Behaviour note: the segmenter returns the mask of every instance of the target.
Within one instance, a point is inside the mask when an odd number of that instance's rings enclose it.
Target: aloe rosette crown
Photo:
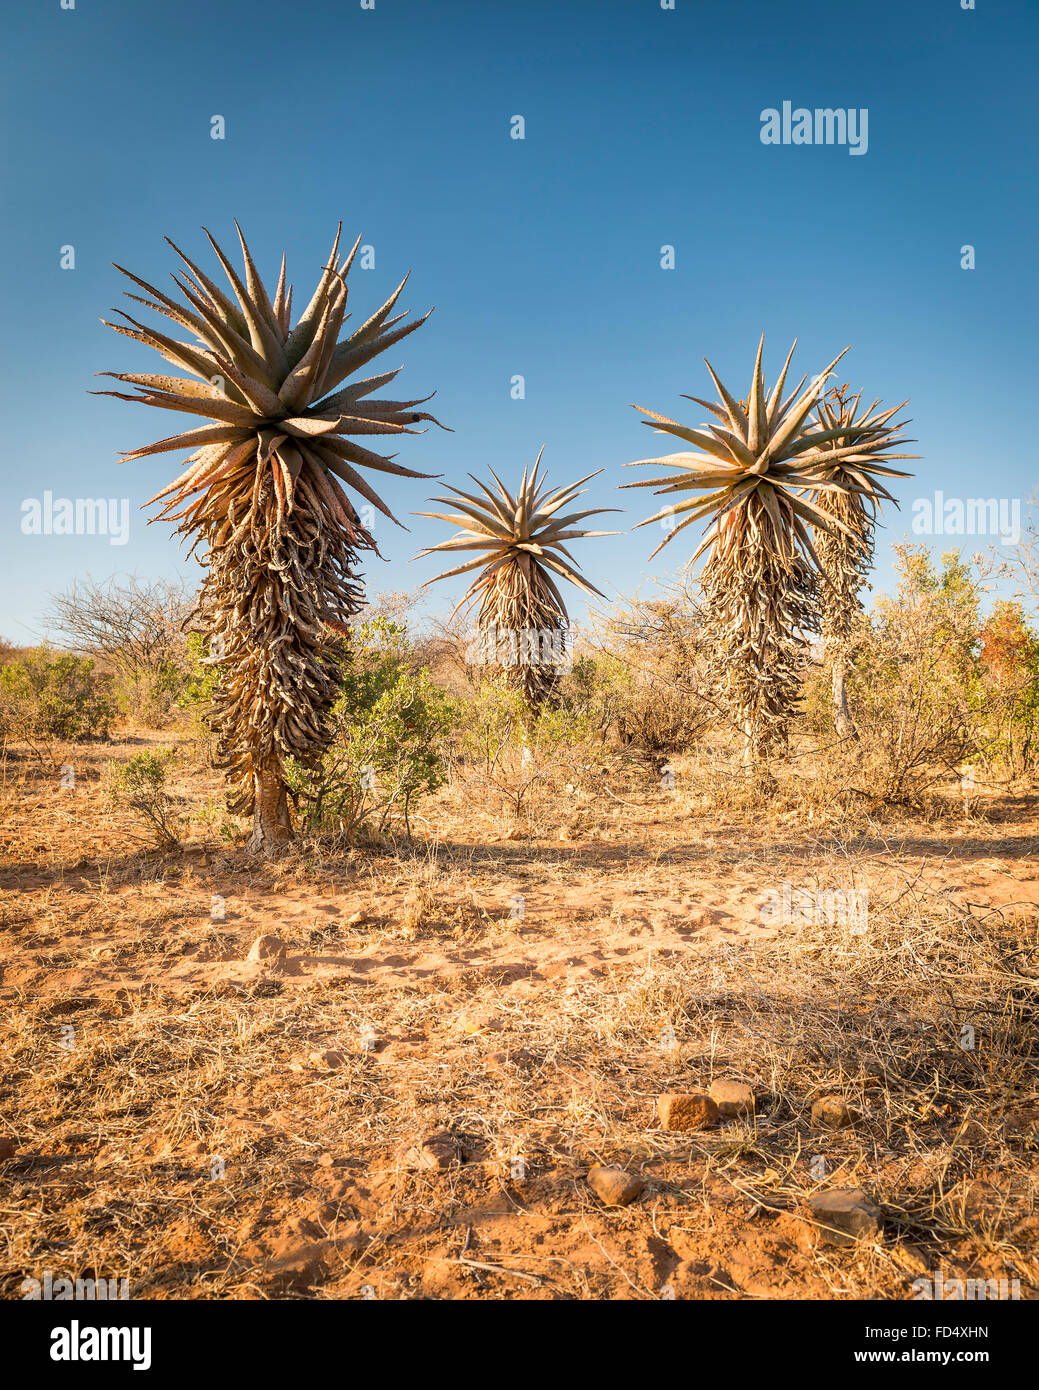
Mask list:
[[[841,526],[816,532],[816,546],[835,595],[841,601],[824,604],[831,624],[836,621],[842,637],[847,634],[846,618],[855,607],[857,592],[872,559],[875,522],[882,502],[899,503],[880,479],[911,477],[908,472],[890,467],[890,459],[907,460],[920,456],[889,451],[911,441],[899,432],[910,422],[893,420],[908,402],[884,410],[878,398],[863,409],[860,393],[850,398],[845,387],[831,392],[817,404],[815,416],[819,429],[829,437],[826,443],[810,452],[805,464],[809,473],[820,485],[810,492],[809,497],[822,513],[842,522]]]
[[[203,417],[207,423],[124,454],[125,460],[188,449],[187,468],[150,500],[165,502],[161,512],[204,548],[209,571],[199,598],[198,621],[209,636],[219,676],[213,707],[219,757],[234,788],[232,809],[256,813],[253,842],[289,833],[283,774],[287,757],[313,766],[330,738],[328,714],[339,690],[338,665],[328,645],[329,630],[342,631],[363,604],[356,573],[359,552],[376,548],[343,484],[388,517],[392,514],[360,470],[410,477],[426,477],[359,443],[357,438],[415,433],[415,425],[435,418],[418,409],[425,400],[389,400],[376,395],[401,369],[356,379],[369,362],[422,324],[428,315],[405,325],[394,309],[407,277],[379,309],[341,341],[347,301],[347,276],[361,240],[339,261],[339,231],[311,299],[294,324],[284,256],[274,297],[269,297],[239,227],[244,273],[240,276],[212,237],[206,234],[229,282],[228,294],[170,241],[185,270],[171,276],[182,298],[176,300],[118,266],[147,296],[127,295],[194,336],[191,342],[172,337],[115,310],[126,323],[109,323],[117,332],[155,349],[183,375],[103,373],[138,389],[98,393]]]
[[[500,661],[533,706],[549,698],[558,674],[554,662],[541,659],[543,638],[557,634],[564,640],[568,625],[566,606],[553,574],[591,595],[602,597],[601,591],[582,576],[566,542],[614,533],[584,530],[579,524],[591,516],[617,510],[603,507],[564,512],[583,492],[583,486],[602,469],[566,486],[550,490],[546,479],[539,477],[543,448],[532,469],[525,467],[519,488],[512,494],[490,468],[493,489],[469,473],[480,493],[468,494],[447,484],[452,496],[429,499],[454,511],[416,513],[460,527],[455,535],[420,552],[421,556],[437,553],[480,552],[474,557],[426,582],[423,586],[466,573],[479,572],[453,611],[478,604],[477,624],[482,634],[494,634]]]

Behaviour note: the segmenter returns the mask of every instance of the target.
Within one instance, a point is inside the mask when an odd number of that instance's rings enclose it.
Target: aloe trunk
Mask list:
[[[710,523],[690,564],[707,551],[701,582],[705,598],[705,636],[715,655],[714,674],[718,701],[742,741],[743,763],[768,783],[767,759],[784,748],[800,694],[805,635],[818,631],[817,581],[820,563],[807,528],[826,533],[835,524],[804,494],[809,484],[821,491],[845,487],[845,483],[816,482],[805,460],[813,450],[832,455],[834,432],[807,426],[821,386],[843,353],[806,387],[806,376],[784,396],[793,346],[772,389],[767,391],[762,370],[762,337],[746,402],[736,399],[706,363],[720,398],[716,403],[689,396],[715,418],[695,429],[641,407],[645,425],[695,446],[693,450],[638,461],[634,466],[665,467],[673,472],[625,486],[647,486],[678,499],[638,525],[669,522],[668,533],[654,555],[690,525],[703,520]]]
[[[270,855],[275,853],[292,839],[292,831],[288,803],[287,789],[278,768],[262,767],[254,773],[253,802],[253,828],[248,847],[251,851]]]
[[[805,462],[808,469],[817,469],[820,482],[828,485],[812,492],[812,500],[829,523],[829,529],[815,527],[815,543],[826,579],[820,586],[823,638],[832,681],[833,724],[840,739],[857,738],[848,700],[847,677],[851,666],[856,628],[864,612],[861,596],[873,558],[876,520],[882,500],[898,503],[879,479],[911,476],[888,465],[888,460],[916,457],[889,451],[908,440],[899,432],[908,421],[893,423],[894,417],[905,404],[879,411],[879,399],[861,411],[861,392],[852,398],[846,385],[829,392],[816,410],[816,423],[833,441],[827,449],[812,451]]]
[[[580,573],[564,542],[612,533],[585,530],[578,524],[590,516],[617,509],[593,508],[557,515],[581,494],[582,484],[598,474],[591,474],[570,485],[549,491],[545,479],[538,479],[543,449],[531,469],[525,468],[519,489],[513,496],[491,469],[494,490],[470,474],[483,495],[466,494],[448,484],[453,497],[430,500],[457,510],[446,513],[418,513],[462,528],[452,537],[420,552],[422,556],[442,552],[478,551],[477,557],[435,577],[425,584],[476,571],[477,575],[455,609],[478,604],[477,622],[485,652],[502,680],[521,693],[529,715],[554,702],[560,673],[560,656],[570,634],[566,605],[550,571],[591,595],[603,597]],[[549,659],[545,660],[545,640],[550,644]]]
[[[207,570],[195,617],[210,642],[210,662],[219,672],[210,713],[220,763],[229,783],[228,809],[253,819],[250,849],[275,854],[292,836],[285,780],[288,763],[318,766],[332,735],[330,712],[342,685],[334,646],[364,603],[358,570],[362,552],[375,550],[375,541],[343,488],[344,483],[391,520],[392,513],[359,471],[367,469],[398,476],[425,477],[356,442],[352,436],[408,435],[433,416],[416,408],[423,400],[387,400],[375,396],[401,369],[352,380],[374,358],[425,321],[398,326],[405,315],[392,313],[404,282],[372,316],[339,342],[346,315],[347,277],[361,238],[340,262],[338,232],[311,301],[294,325],[284,257],[273,299],[268,295],[239,228],[244,281],[211,236],[209,240],[228,278],[233,299],[174,246],[186,270],[173,278],[185,302],[176,301],[124,270],[151,298],[129,295],[193,334],[194,343],[169,337],[122,314],[129,326],[109,324],[130,339],[149,345],[188,376],[107,372],[139,393],[106,392],[123,399],[203,417],[209,423],[127,454],[130,459],[189,448],[188,469],[153,498],[202,551]]]

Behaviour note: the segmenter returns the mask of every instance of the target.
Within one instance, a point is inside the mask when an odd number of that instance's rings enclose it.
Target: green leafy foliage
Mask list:
[[[175,802],[168,789],[168,769],[177,756],[172,750],[158,753],[146,752],[135,755],[113,775],[110,791],[113,804],[131,809],[150,827],[159,846],[165,848],[176,846],[178,842]]]
[[[351,836],[364,823],[382,831],[399,815],[410,834],[410,816],[417,797],[436,791],[447,779],[445,745],[456,716],[456,702],[422,670],[411,670],[407,628],[380,616],[358,625],[349,648],[339,657],[343,690],[332,711],[335,732],[330,746],[317,767],[309,768],[292,759],[287,766],[287,784],[302,820],[309,830]]]
[[[107,738],[116,709],[110,681],[96,671],[93,660],[68,654],[55,654],[42,647],[30,651],[0,668],[0,727],[5,735],[34,744],[53,739],[77,742]]]

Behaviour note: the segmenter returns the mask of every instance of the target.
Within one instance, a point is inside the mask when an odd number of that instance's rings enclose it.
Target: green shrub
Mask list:
[[[522,824],[531,833],[538,832],[567,814],[575,796],[601,791],[605,777],[618,759],[604,748],[596,708],[546,707],[532,715],[519,693],[493,680],[486,681],[466,705],[454,738],[454,781],[470,794],[473,803],[492,810],[513,827]]]
[[[66,654],[57,655],[44,648],[38,648],[0,667],[0,726],[6,735],[34,744],[51,739],[79,742],[94,739],[107,739],[117,709],[109,680],[96,672],[93,660]]]
[[[985,762],[993,762],[1011,776],[1032,772],[1039,757],[1039,637],[1029,623],[1020,602],[1013,600],[998,600],[981,628],[981,660],[986,697],[986,713],[982,753]]]
[[[364,823],[384,831],[393,816],[400,815],[410,835],[410,814],[416,797],[436,791],[446,780],[445,742],[455,717],[456,702],[431,680],[426,670],[410,671],[407,627],[380,617],[358,625],[348,652],[341,656],[343,691],[332,712],[335,728],[334,739],[319,768],[308,768],[290,759],[286,770],[289,789],[304,825],[312,831],[351,835]]]
[[[210,766],[214,765],[216,739],[209,722],[209,713],[219,674],[218,666],[209,662],[209,641],[202,634],[194,632],[187,635],[186,646],[189,663],[188,673],[177,697],[178,707],[189,715],[191,734],[205,762]]]
[[[176,755],[172,750],[159,753],[145,752],[134,756],[113,775],[111,794],[114,804],[132,809],[152,830],[158,845],[163,848],[174,847],[178,842],[176,827],[178,819],[174,810],[175,803],[169,793],[167,781],[169,768]]]
[[[161,729],[169,726],[181,701],[188,678],[185,672],[170,662],[161,660],[154,668],[131,671],[118,671],[115,677],[113,687],[120,714],[133,723],[149,729]]]
[[[209,663],[209,643],[201,633],[194,632],[187,635],[186,644],[191,665],[188,676],[178,697],[178,704],[183,709],[205,709],[212,699],[218,679],[218,666]]]

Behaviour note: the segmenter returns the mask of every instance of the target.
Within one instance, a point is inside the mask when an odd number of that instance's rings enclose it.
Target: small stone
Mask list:
[[[813,1127],[835,1129],[851,1126],[861,1118],[841,1096],[828,1096],[816,1100],[812,1106],[811,1119]]]
[[[367,915],[362,911],[356,911],[346,921],[344,925],[347,927],[353,927],[358,925],[364,921]]]
[[[346,1060],[346,1054],[336,1049],[317,1049],[311,1051],[308,1058],[310,1065],[327,1069],[333,1069],[342,1066]]]
[[[281,961],[285,958],[286,948],[285,943],[279,938],[272,934],[264,934],[255,939],[249,951],[247,959],[251,962],[272,961]]]
[[[928,1261],[916,1247],[902,1241],[893,1252],[895,1260],[910,1272],[916,1275],[925,1274],[929,1268]]]
[[[420,1171],[443,1171],[462,1161],[464,1156],[459,1142],[455,1136],[448,1131],[439,1131],[426,1136],[419,1145],[408,1150],[405,1160],[408,1167]]]
[[[719,1108],[713,1099],[701,1093],[667,1093],[658,1097],[657,1114],[662,1128],[674,1131],[691,1131],[711,1127],[717,1123],[719,1116]]]
[[[817,1193],[807,1199],[812,1219],[817,1227],[820,1243],[836,1245],[849,1245],[878,1238],[882,1227],[882,1213],[861,1189],[836,1189]]]
[[[753,1089],[747,1084],[730,1080],[716,1080],[710,1086],[709,1095],[717,1104],[719,1113],[722,1118],[748,1118],[753,1116],[755,1111],[755,1101]]]
[[[468,1035],[475,1035],[485,1031],[496,1032],[503,1031],[504,1023],[500,1016],[490,1011],[485,1010],[473,1014],[463,1019],[463,1031]]]
[[[0,1162],[11,1158],[15,1155],[17,1148],[17,1142],[10,1138],[0,1138]]]
[[[605,1205],[610,1206],[627,1206],[639,1197],[645,1187],[642,1179],[618,1167],[597,1166],[591,1167],[586,1180]]]

